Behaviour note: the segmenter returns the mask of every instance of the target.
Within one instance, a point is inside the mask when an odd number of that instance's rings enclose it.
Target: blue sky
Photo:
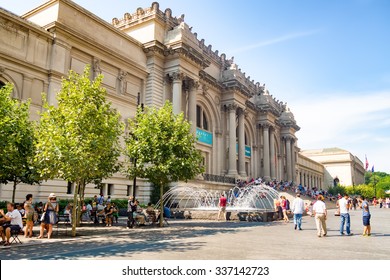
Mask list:
[[[340,147],[351,151],[363,161],[366,153],[371,167],[375,164],[375,169],[390,172],[390,124],[390,0],[334,0],[322,1],[308,0],[294,1],[284,0],[274,1],[270,0],[264,1],[201,0],[195,1],[171,0],[160,0],[160,9],[171,8],[175,16],[186,15],[185,20],[205,43],[213,45],[213,49],[234,57],[240,68],[254,79],[265,84],[272,94],[278,99],[285,101],[294,113],[301,130],[298,134],[300,149],[307,149],[327,147]],[[149,7],[152,1],[131,0],[76,0],[76,2],[110,23],[113,17],[121,18],[125,12],[134,12],[137,7]],[[0,6],[18,14],[22,14],[45,1],[0,0]]]

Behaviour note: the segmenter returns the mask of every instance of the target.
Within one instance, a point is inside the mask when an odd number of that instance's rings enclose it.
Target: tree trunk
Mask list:
[[[160,227],[163,227],[164,225],[164,203],[163,198],[164,192],[164,188],[163,184],[160,184],[160,224],[159,222]]]
[[[75,187],[73,204],[72,215],[72,237],[76,237],[77,218],[78,200],[78,195],[80,187],[80,182],[75,182],[76,186]]]
[[[15,197],[17,184],[17,183],[16,179],[13,183],[13,188],[12,199],[12,203],[16,202],[15,201]]]
[[[77,227],[79,227],[81,223],[82,211],[82,207],[84,199],[85,186],[84,179],[80,184],[79,191],[79,195],[77,213]]]

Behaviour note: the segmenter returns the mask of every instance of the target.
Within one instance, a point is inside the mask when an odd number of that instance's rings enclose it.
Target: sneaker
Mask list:
[[[323,234],[324,238],[327,234]]]
[[[346,235],[350,236],[353,236],[355,234],[352,233],[350,233]]]
[[[371,232],[370,234],[367,234],[367,236],[371,236]]]
[[[340,234],[341,235],[343,235],[341,236],[345,235],[342,231]]]
[[[302,231],[302,228],[299,228],[300,231]]]
[[[297,225],[295,225],[294,229],[296,230],[297,229]]]

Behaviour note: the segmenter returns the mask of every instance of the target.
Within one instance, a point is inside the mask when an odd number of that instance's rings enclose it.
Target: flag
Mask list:
[[[365,169],[368,170],[369,164],[368,159],[367,161],[367,156],[365,156]]]
[[[371,173],[375,172],[374,166],[373,164],[371,172],[373,172]]]

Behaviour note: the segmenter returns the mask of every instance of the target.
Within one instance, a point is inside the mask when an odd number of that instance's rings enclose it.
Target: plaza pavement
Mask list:
[[[328,237],[317,238],[314,218],[308,217],[303,218],[303,231],[294,231],[292,221],[288,224],[281,222],[262,223],[201,221],[193,220],[171,220],[169,226],[164,228],[144,227],[128,230],[124,228],[124,218],[121,226],[111,228],[88,226],[79,229],[80,237],[74,238],[65,236],[65,231],[61,229],[58,236],[51,240],[25,239],[21,237],[24,244],[0,249],[0,259],[120,259],[132,260],[151,259],[297,259],[390,259],[390,209],[372,208],[372,223],[373,233],[371,237],[362,237],[361,210],[351,211],[351,219],[353,236],[339,236],[339,217],[333,216],[335,210],[331,210],[328,220]]]

